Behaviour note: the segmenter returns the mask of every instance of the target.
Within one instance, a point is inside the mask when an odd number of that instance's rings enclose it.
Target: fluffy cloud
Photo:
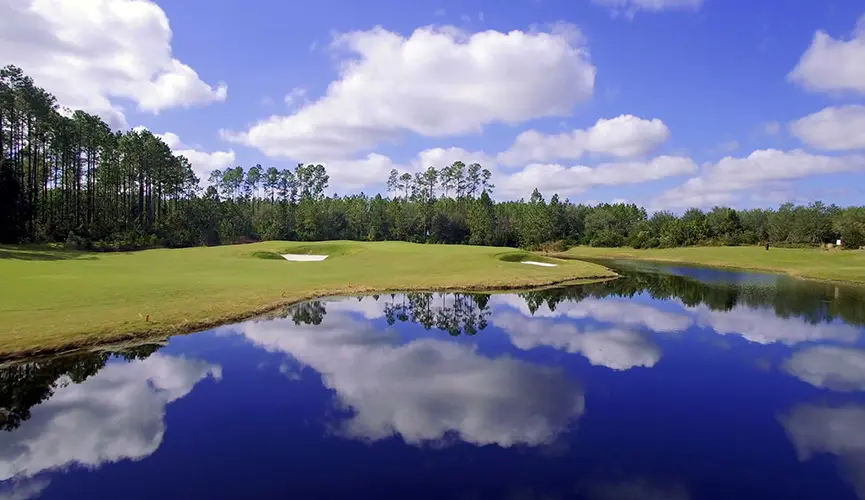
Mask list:
[[[865,406],[849,405],[838,407],[828,407],[812,405],[804,405],[796,408],[788,414],[780,416],[779,420],[796,449],[799,460],[804,461],[821,454],[831,454],[839,457],[842,473],[853,485],[859,498],[865,499]]]
[[[691,174],[697,172],[697,167],[691,159],[685,157],[669,156],[660,156],[647,161],[637,161],[606,163],[594,167],[582,166],[565,167],[557,164],[532,164],[520,171],[509,175],[499,176],[494,180],[499,194],[508,197],[516,197],[528,195],[535,187],[544,192],[556,192],[562,195],[579,194],[593,187],[605,185],[618,185],[647,182],[673,176]]]
[[[384,439],[397,434],[410,444],[439,440],[456,431],[462,440],[479,445],[495,444],[506,447],[518,444],[539,445],[550,443],[584,411],[583,392],[559,371],[504,357],[491,359],[477,353],[472,346],[431,339],[416,340],[403,344],[394,331],[377,331],[345,312],[356,308],[365,315],[376,315],[372,303],[346,299],[343,311],[333,302],[328,303],[329,312],[318,326],[298,326],[289,320],[244,323],[228,330],[238,331],[253,343],[270,351],[287,353],[303,365],[320,373],[325,386],[334,390],[340,405],[353,410],[353,416],[340,425],[340,432],[350,437],[371,440]]]
[[[16,477],[31,477],[42,471],[70,465],[74,463],[93,468],[105,463],[128,459],[137,460],[151,455],[160,446],[165,429],[163,419],[166,405],[187,395],[199,381],[209,376],[219,379],[222,371],[219,366],[163,355],[157,353],[144,360],[110,364],[94,376],[79,384],[70,383],[57,389],[49,400],[33,408],[31,418],[14,431],[0,433],[0,481]]]
[[[408,37],[380,28],[343,34],[334,39],[332,49],[346,49],[350,56],[341,60],[339,79],[331,83],[324,96],[288,116],[273,116],[240,133],[225,132],[225,137],[259,149],[268,155],[316,161],[344,159],[408,132],[437,137],[481,132],[485,124],[496,123],[516,124],[533,118],[568,115],[574,106],[592,95],[595,72],[587,51],[573,28],[559,26],[549,32],[487,31],[468,35],[453,27],[426,27],[417,29]]]
[[[499,155],[498,159],[503,165],[520,166],[532,162],[549,162],[559,160],[575,160],[587,153],[592,153],[623,157],[631,157],[644,155],[654,150],[669,138],[670,132],[667,126],[657,118],[649,120],[630,115],[622,115],[611,119],[601,119],[588,129],[580,129],[567,133],[547,135],[531,129],[521,133],[509,149]]]
[[[865,390],[865,350],[834,346],[817,346],[796,352],[785,364],[785,371],[818,388],[827,388],[839,391],[858,391]]]
[[[183,143],[178,135],[171,132],[167,132],[163,134],[153,134],[162,139],[172,150],[175,155],[181,155],[187,158],[191,165],[194,172],[202,184],[206,185],[211,172],[217,169],[223,169],[231,166],[235,164],[235,154],[234,150],[225,151],[205,152],[191,147]],[[137,130],[146,130],[145,126],[134,127]]]
[[[127,99],[137,104],[138,110],[155,113],[165,109],[221,101],[226,98],[227,89],[224,85],[212,86],[201,80],[195,70],[172,56],[171,43],[172,33],[165,12],[151,0],[22,0],[0,2],[0,60],[20,67],[40,85],[56,96],[60,105],[98,114],[114,127],[126,127],[124,109],[115,99]]]
[[[665,10],[677,9],[696,10],[702,5],[703,0],[592,0],[595,4],[609,8],[613,12],[617,14],[623,14],[629,17],[633,17],[638,11],[644,11],[657,12]]]
[[[865,149],[865,105],[846,105],[845,106],[829,107],[795,121],[790,124],[791,133],[809,146],[829,150],[840,150]]]
[[[430,166],[443,166],[450,165],[457,161],[461,161],[468,165],[472,163],[478,163],[487,168],[495,170],[496,167],[495,160],[483,152],[479,151],[469,151],[461,148],[453,147],[448,148],[433,148],[422,151],[410,163],[409,168],[413,171],[419,171],[424,170]]]
[[[494,171],[494,181],[504,175],[496,172],[495,160],[481,151],[470,151],[455,147],[449,148],[434,148],[423,150],[405,164],[395,163],[389,157],[375,153],[371,153],[364,158],[345,160],[335,160],[322,162],[330,176],[330,185],[338,191],[343,190],[356,190],[370,186],[379,186],[385,184],[391,169],[395,168],[401,172],[417,173],[431,166],[438,168],[452,164],[457,161],[462,161],[466,164],[479,163],[485,167]]]
[[[367,186],[380,185],[386,183],[391,168],[402,168],[402,166],[394,164],[389,157],[375,153],[371,153],[364,158],[349,160],[337,160],[321,162],[326,168],[330,178],[329,185],[338,192],[344,190],[355,192]]]
[[[690,179],[682,185],[664,192],[652,202],[652,208],[674,208],[707,207],[716,204],[729,204],[735,202],[745,190],[752,190],[776,183],[815,175],[865,170],[865,156],[847,156],[837,157],[811,154],[801,150],[784,151],[769,149],[755,151],[747,157],[725,157],[717,163],[704,165],[700,175]]]
[[[50,485],[50,480],[44,478],[32,479],[28,478],[23,480],[13,480],[0,484],[0,500],[29,500],[38,498],[42,496],[42,492]]]
[[[848,40],[835,39],[823,31],[817,31],[810,46],[802,56],[796,67],[788,76],[790,80],[810,90],[824,92],[849,91],[865,93],[865,60],[865,16],[861,16],[852,37]]]
[[[385,156],[373,153],[362,159],[321,162],[327,166],[332,185],[340,189],[355,189],[365,186],[385,184],[390,168],[412,173],[424,170],[430,166],[440,168],[459,160],[467,164],[478,163],[491,170],[497,199],[511,199],[528,196],[535,187],[546,193],[556,192],[563,196],[578,194],[597,186],[630,184],[653,181],[673,176],[691,174],[697,171],[697,165],[689,158],[674,156],[661,156],[645,161],[624,161],[605,163],[592,167],[579,165],[570,167],[554,164],[532,164],[516,171],[499,167],[496,158],[481,151],[471,151],[456,147],[444,148],[433,148],[422,151],[404,164],[395,163]]]

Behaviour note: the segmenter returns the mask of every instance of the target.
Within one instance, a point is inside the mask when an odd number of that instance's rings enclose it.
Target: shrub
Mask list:
[[[541,244],[537,246],[537,250],[544,252],[563,252],[567,251],[571,247],[565,241],[561,240],[557,240],[555,241],[549,241]]]
[[[597,234],[590,242],[590,246],[595,247],[617,247],[624,246],[624,240],[621,235],[608,229],[604,229]]]
[[[64,248],[68,249],[77,250],[90,250],[93,246],[91,241],[87,238],[81,236],[72,231],[70,231],[64,243]]]

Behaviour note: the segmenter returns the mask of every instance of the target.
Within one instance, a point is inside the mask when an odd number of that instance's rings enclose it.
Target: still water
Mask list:
[[[506,295],[458,294],[387,295],[317,301],[289,308],[276,317],[173,338],[161,345],[38,360],[0,367],[0,499],[352,498],[680,500],[691,499],[865,499],[865,290],[775,277],[687,268],[618,265],[625,277],[608,283]]]

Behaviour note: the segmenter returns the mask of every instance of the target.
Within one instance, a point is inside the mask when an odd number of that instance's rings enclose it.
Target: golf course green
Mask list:
[[[610,278],[616,274],[601,266],[574,260],[560,260],[506,248],[390,242],[359,242],[337,241],[310,243],[272,241],[245,245],[148,250],[124,253],[86,253],[53,248],[0,247],[0,357],[21,357],[41,353],[195,331],[265,313],[294,302],[315,297],[390,291],[433,290],[498,290],[547,285],[568,281]],[[282,258],[282,254],[328,255],[321,262],[293,262]],[[523,265],[525,259],[556,266]]]
[[[565,258],[623,259],[677,263],[788,274],[795,277],[841,282],[865,284],[865,251],[824,250],[815,248],[771,248],[767,251],[764,247],[752,246],[739,246],[737,247],[682,247],[678,248],[637,250],[629,248],[607,248],[575,247],[563,253],[549,254]]]

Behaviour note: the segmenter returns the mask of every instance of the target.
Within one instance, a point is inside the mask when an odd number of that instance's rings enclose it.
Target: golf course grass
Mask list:
[[[692,247],[638,250],[627,248],[607,248],[575,247],[563,253],[551,254],[557,256],[569,258],[625,259],[702,265],[707,266],[782,273],[797,277],[840,282],[865,283],[865,251],[857,250],[852,251],[794,248],[770,248],[767,252],[764,247],[748,246],[738,247]]]
[[[124,253],[93,253],[29,247],[0,247],[0,358],[9,358],[193,331],[262,314],[293,302],[321,296],[409,290],[501,290],[544,285],[582,279],[600,279],[615,276],[611,271],[599,265],[572,260],[555,260],[557,267],[539,267],[520,264],[524,260],[550,259],[508,248],[448,245],[425,245],[397,242],[338,242],[302,243],[272,241],[245,245],[149,250]],[[322,262],[291,262],[281,258],[281,254],[329,255]]]

